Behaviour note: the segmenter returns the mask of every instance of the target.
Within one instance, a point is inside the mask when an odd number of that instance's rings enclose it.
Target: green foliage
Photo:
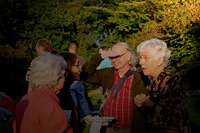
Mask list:
[[[2,133],[13,133],[12,126],[12,124],[9,120],[8,122],[4,122],[2,123],[1,121],[0,125],[0,129]]]
[[[183,75],[187,73],[189,71],[194,68],[194,66],[198,64],[199,58],[199,48],[198,50],[197,45],[200,45],[196,42],[197,43],[191,41],[188,37],[187,39],[185,38],[177,37],[182,41],[176,42],[172,42],[176,40],[168,40],[171,42],[170,44],[176,43],[177,47],[171,47],[172,55],[171,53],[170,66],[171,66],[173,71],[179,72],[179,74]]]
[[[189,112],[190,121],[191,125],[193,125],[199,127],[200,127],[200,122],[199,124],[200,120],[200,112],[199,114],[200,110],[199,106],[198,106],[200,101],[198,100],[200,100],[198,96],[193,96],[195,97],[187,97],[188,108]]]
[[[0,45],[7,44],[12,45],[10,46],[15,46],[15,44],[18,40],[20,36],[19,37],[19,33],[21,30],[21,25],[26,19],[26,11],[27,7],[26,5],[26,1],[22,0],[1,0],[0,3],[0,11],[1,15],[0,20],[0,43],[1,41]]]
[[[26,53],[27,51],[28,53],[28,47],[30,46],[28,43],[26,48],[25,45],[19,45],[19,47],[15,49],[8,45],[2,46],[0,46],[0,63],[1,65],[0,70],[0,74],[3,78],[1,79],[0,86],[8,91],[7,93],[12,96],[26,94],[27,84],[24,79],[25,79],[25,75],[27,70],[30,63],[30,59],[32,59],[29,55],[29,58]]]
[[[198,34],[196,30],[200,29],[193,25],[200,22],[198,17],[200,4],[196,1],[190,2],[192,1],[184,1],[180,2],[179,0],[167,0],[163,1],[151,0],[152,7],[150,11],[151,11],[153,17],[152,20],[145,24],[143,28],[132,41],[134,49],[142,41],[152,38],[159,38],[165,41],[171,50],[172,52],[170,60],[169,66],[173,71],[178,73],[182,75],[185,75],[193,69],[199,67],[200,60],[199,59],[199,50],[200,42],[198,39],[195,34]],[[196,33],[191,35],[192,31]],[[197,74],[200,71],[198,70]]]
[[[38,39],[44,37],[50,40],[53,47],[59,51],[66,49],[70,41],[75,40],[79,43],[80,47],[78,53],[89,61],[92,56],[97,53],[98,48],[94,45],[95,43],[99,46],[103,45],[110,46],[114,43],[120,41],[124,41],[130,44],[134,49],[143,41],[152,38],[159,38],[165,41],[171,50],[172,52],[169,67],[174,71],[182,75],[188,75],[191,71],[198,70],[195,74],[199,72],[199,57],[200,41],[199,36],[200,32],[200,4],[198,0],[194,0],[190,1],[186,0],[165,0],[161,1],[155,0],[147,0],[149,1],[139,0],[135,1],[131,0],[114,0],[110,1],[102,0],[101,1],[95,0],[33,0],[2,0],[0,3],[0,9],[1,13],[0,24],[1,27],[0,32],[0,49],[1,61],[6,67],[1,69],[11,71],[11,75],[19,75],[22,77],[20,81],[24,82],[24,73],[31,60],[35,55],[35,45]],[[10,79],[10,75],[5,78]],[[22,73],[15,73],[18,71]]]
[[[197,2],[185,1],[179,2],[181,1],[176,0],[172,1],[166,1],[164,2],[166,6],[165,5],[162,13],[158,15],[162,17],[161,18],[162,22],[160,22],[159,28],[162,32],[164,35],[163,39],[165,40],[172,51],[170,66],[173,70],[181,74],[182,75],[186,75],[188,71],[190,71],[196,67],[199,67],[200,60],[199,59],[199,50],[200,42],[197,40],[189,33],[193,27],[192,23],[197,22],[199,21],[196,17],[199,11],[200,10],[196,8],[200,6]]]
[[[93,94],[89,95],[89,97],[92,102],[94,110],[99,110],[100,106],[101,101],[100,103],[101,99],[101,94],[99,93],[97,94]]]
[[[144,23],[149,21],[149,16],[151,15],[147,13],[148,8],[144,8],[144,7],[148,7],[146,2],[123,2],[115,5],[103,5],[105,4],[100,5],[87,7],[87,9],[91,11],[92,12],[91,14],[92,16],[96,16],[98,19],[90,25],[93,27],[91,30],[95,30],[95,34],[97,32],[98,34],[97,39],[99,39],[101,44],[103,45],[110,44],[114,43],[118,41],[125,41],[130,38],[133,38],[136,33],[141,29]]]

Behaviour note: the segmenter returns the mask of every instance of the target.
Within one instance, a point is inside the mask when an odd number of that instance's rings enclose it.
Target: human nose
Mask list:
[[[140,58],[139,60],[139,64],[142,65],[144,63],[144,59]]]

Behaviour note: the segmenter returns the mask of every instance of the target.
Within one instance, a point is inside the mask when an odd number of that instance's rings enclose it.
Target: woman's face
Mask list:
[[[80,74],[82,70],[81,68],[81,64],[80,66],[79,62],[77,58],[75,64],[71,66],[71,72],[76,74]]]
[[[160,58],[157,58],[156,54],[151,51],[147,50],[143,51],[140,54],[139,64],[140,64],[144,75],[149,76],[155,77],[160,73],[159,70],[160,72],[159,66],[160,68]]]

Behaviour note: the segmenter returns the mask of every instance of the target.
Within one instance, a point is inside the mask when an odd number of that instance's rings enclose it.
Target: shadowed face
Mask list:
[[[72,65],[71,68],[72,73],[79,74],[80,74],[82,70],[81,67],[81,66],[78,59],[77,58],[75,64]]]
[[[126,66],[128,65],[129,67],[130,53],[130,52],[124,47],[120,45],[115,45],[112,47],[112,51],[117,53],[118,55],[119,56],[111,57],[110,58],[115,69],[122,69]]]

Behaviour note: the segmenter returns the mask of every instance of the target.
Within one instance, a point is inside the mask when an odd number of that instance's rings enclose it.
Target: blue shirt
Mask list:
[[[105,58],[99,65],[97,68],[97,69],[101,69],[109,67],[113,67],[111,60],[109,58]]]

